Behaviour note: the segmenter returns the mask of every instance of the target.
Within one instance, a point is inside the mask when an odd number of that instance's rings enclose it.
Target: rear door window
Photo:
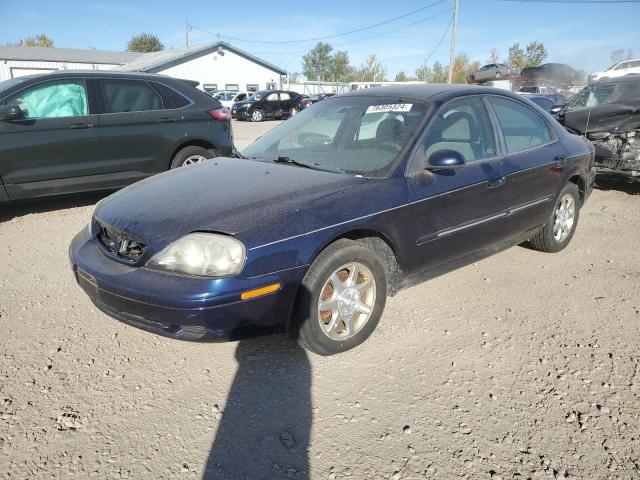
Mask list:
[[[149,85],[145,82],[141,81],[117,80],[101,80],[102,89],[105,113],[113,113],[136,112],[156,110],[163,110],[163,101],[159,94]]]
[[[542,116],[532,109],[514,100],[493,96],[488,96],[487,98],[497,117],[502,130],[506,145],[507,153],[513,153],[529,149],[549,143],[553,138],[548,125]]]
[[[88,107],[87,90],[83,80],[74,80],[72,81],[59,81],[42,83],[11,96],[6,101],[6,105],[18,105],[25,113],[25,118],[29,119],[75,117],[88,115]]]

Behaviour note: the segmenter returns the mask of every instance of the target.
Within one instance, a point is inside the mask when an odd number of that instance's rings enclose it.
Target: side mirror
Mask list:
[[[435,152],[429,157],[427,168],[437,170],[445,169],[448,170],[461,168],[466,165],[466,161],[463,155],[459,152],[453,150],[443,149]]]
[[[4,106],[0,106],[0,121],[9,121],[17,119],[24,117],[24,111],[17,105],[6,105]]]
[[[550,114],[553,115],[557,115],[566,105],[566,103],[561,103],[563,104],[556,104],[550,107]]]

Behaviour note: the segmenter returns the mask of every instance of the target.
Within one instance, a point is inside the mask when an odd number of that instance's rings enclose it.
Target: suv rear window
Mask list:
[[[165,105],[165,108],[182,108],[190,104],[191,100],[186,97],[172,88],[160,83],[153,82],[153,86],[160,91],[165,98],[169,100],[170,105]]]
[[[102,80],[101,83],[106,113],[113,113],[134,112],[154,110],[159,110],[163,109],[162,97],[149,85],[145,82],[139,81],[117,80]]]

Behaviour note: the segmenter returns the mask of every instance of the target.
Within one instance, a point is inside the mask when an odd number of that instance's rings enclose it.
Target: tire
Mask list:
[[[299,113],[300,109],[297,107],[292,107],[289,113],[289,117],[292,117],[298,113]]]
[[[198,163],[210,159],[215,158],[217,155],[216,151],[212,149],[207,149],[197,146],[187,146],[176,153],[170,165],[170,169],[173,169]]]
[[[384,269],[375,252],[361,243],[345,239],[340,239],[323,250],[312,263],[302,282],[296,303],[292,327],[292,332],[301,346],[317,354],[326,356],[344,352],[357,346],[369,337],[379,322],[386,302],[387,282]],[[359,272],[354,283],[350,280],[349,275],[354,273],[353,265]],[[322,296],[326,306],[332,308],[322,311],[320,306]],[[368,313],[362,310],[363,306],[369,309]],[[349,334],[348,323],[352,327]],[[341,286],[334,287],[333,282]],[[339,290],[341,298],[337,299]]]
[[[546,223],[539,231],[536,235],[529,240],[530,246],[536,250],[544,252],[554,253],[563,250],[570,242],[574,234],[579,218],[580,204],[581,202],[578,187],[573,183],[568,183],[562,190],[557,199]],[[571,224],[566,233],[564,228],[561,228],[562,232],[558,238],[557,230],[554,229],[557,220],[557,216],[560,212],[562,204],[570,197],[573,205],[573,214]],[[562,219],[558,220],[562,225]]]
[[[264,112],[262,109],[256,108],[251,114],[251,120],[254,122],[262,122],[264,119]]]
[[[497,72],[495,76],[496,79],[501,79],[502,77],[502,76],[501,72]]]

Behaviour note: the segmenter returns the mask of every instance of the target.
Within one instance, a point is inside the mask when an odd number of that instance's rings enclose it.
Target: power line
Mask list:
[[[454,18],[453,14],[441,37],[434,49],[431,52],[426,58],[424,62],[426,64],[427,64],[429,60],[437,51],[438,50],[447,34],[449,29],[453,23]]]
[[[336,34],[319,37],[293,40],[266,41],[242,38],[224,35],[220,35],[219,33],[215,33],[190,25],[194,28],[203,32],[231,40],[243,42],[266,44],[278,44],[301,43],[323,40],[348,35],[366,30],[390,23],[415,14],[433,7],[442,3],[446,0],[439,0],[415,10],[408,12],[404,14],[378,23],[353,30]]]

